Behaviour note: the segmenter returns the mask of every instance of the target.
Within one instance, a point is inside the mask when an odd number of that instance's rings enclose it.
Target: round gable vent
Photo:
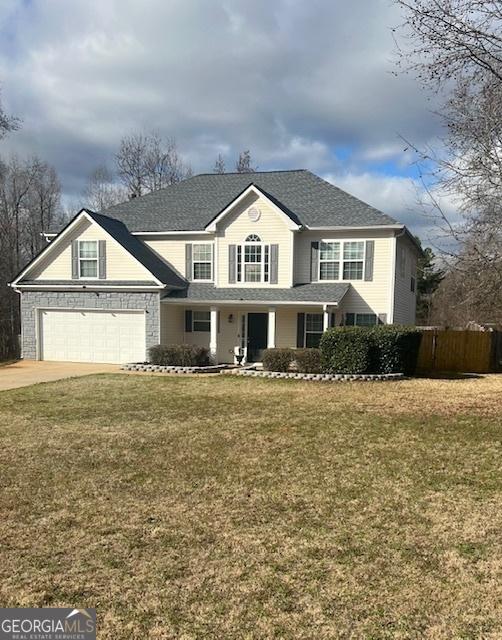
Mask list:
[[[248,210],[248,216],[251,221],[254,222],[258,221],[261,215],[261,214],[260,210],[256,207],[250,207]]]

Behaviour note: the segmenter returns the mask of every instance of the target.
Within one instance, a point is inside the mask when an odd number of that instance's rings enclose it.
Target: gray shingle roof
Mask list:
[[[367,226],[397,224],[394,219],[306,170],[259,172],[248,174],[201,174],[166,188],[106,209],[103,213],[124,223],[130,231],[192,231],[201,230],[252,183],[268,194],[300,224],[311,227],[322,226]]]
[[[168,286],[181,287],[186,286],[186,281],[176,274],[174,270],[160,258],[141,241],[130,233],[124,224],[120,221],[101,214],[86,210],[89,215],[133,256],[141,263],[157,278],[164,284]]]
[[[242,287],[228,288],[216,288],[211,284],[190,283],[186,290],[179,290],[168,293],[163,299],[184,299],[195,302],[240,301],[297,302],[316,302],[328,304],[336,304],[341,300],[350,287],[348,283],[321,284],[315,283],[302,284],[289,288],[246,288]]]

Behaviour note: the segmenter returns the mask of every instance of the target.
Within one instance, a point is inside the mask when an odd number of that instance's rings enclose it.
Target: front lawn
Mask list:
[[[500,638],[502,626],[502,377],[464,380],[418,380],[389,383],[320,384],[230,377],[184,378],[117,374],[85,377],[0,393],[0,606],[84,606],[97,608],[98,638],[262,639],[335,638]]]

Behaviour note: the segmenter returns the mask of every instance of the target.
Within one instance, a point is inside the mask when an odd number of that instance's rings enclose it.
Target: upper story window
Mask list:
[[[269,282],[269,274],[270,266],[269,262],[270,246],[262,243],[260,237],[255,234],[251,234],[246,237],[244,244],[237,246],[237,281],[240,282],[252,283]]]
[[[98,241],[79,241],[78,246],[79,277],[84,279],[87,278],[98,278]]]
[[[364,242],[360,241],[352,241],[350,242],[344,242],[343,257],[343,280],[363,280],[364,258]]]
[[[193,269],[192,277],[194,281],[212,281],[213,277],[212,270],[212,266],[213,262],[212,257],[212,244],[192,244],[192,271]]]
[[[323,281],[341,280],[362,280],[364,275],[365,241],[321,241],[319,249],[319,280]]]

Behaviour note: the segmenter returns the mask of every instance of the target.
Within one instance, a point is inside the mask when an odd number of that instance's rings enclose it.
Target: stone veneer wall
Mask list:
[[[36,319],[37,309],[60,308],[117,310],[128,309],[140,309],[146,311],[146,360],[148,348],[160,342],[160,296],[158,292],[136,292],[116,291],[112,292],[74,291],[42,291],[22,291],[21,298],[22,346],[22,358],[27,359],[36,359]]]

